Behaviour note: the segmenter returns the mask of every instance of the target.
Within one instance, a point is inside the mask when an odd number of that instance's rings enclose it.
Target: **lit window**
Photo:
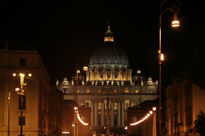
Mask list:
[[[114,90],[114,94],[118,93],[117,92],[117,90]]]
[[[101,90],[98,90],[98,94],[102,93],[101,92]]]
[[[139,90],[135,90],[135,93],[139,93]]]
[[[125,100],[125,104],[129,104],[129,100]]]
[[[89,100],[85,100],[85,106],[88,107],[89,107]]]
[[[102,106],[102,104],[100,103],[98,103],[98,110],[101,110]]]
[[[86,93],[89,94],[90,94],[91,91],[90,90],[86,90]]]
[[[117,103],[114,103],[114,111],[118,110],[117,109]]]
[[[129,107],[130,100],[129,102],[129,100],[125,100],[125,106],[126,108]]]
[[[126,88],[125,93],[129,93],[129,90],[127,89]]]

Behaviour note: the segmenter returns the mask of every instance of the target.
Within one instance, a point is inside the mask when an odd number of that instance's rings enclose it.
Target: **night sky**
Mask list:
[[[107,29],[108,22],[110,22],[112,31],[114,32],[116,44],[124,50],[128,57],[130,62],[130,66],[135,74],[137,67],[141,69],[144,76],[148,77],[150,76],[156,79],[158,74],[157,56],[158,42],[158,26],[159,6],[161,1],[113,1],[109,0],[105,1],[100,0],[92,1],[80,0],[70,1],[59,1],[17,1],[14,3],[7,1],[0,2],[0,39],[2,44],[6,39],[10,45],[19,46],[23,48],[30,48],[38,50],[45,64],[53,82],[57,79],[61,80],[64,76],[71,78],[74,74],[75,69],[87,64],[90,56],[94,50],[102,46],[103,43],[104,33]],[[163,15],[162,22],[162,49],[166,56],[166,60],[163,66],[163,74],[164,84],[168,84],[173,77],[177,77],[185,75],[192,79],[198,83],[204,83],[205,69],[204,65],[205,61],[205,10],[203,1],[196,0],[191,2],[181,0],[181,8],[179,15],[183,25],[178,29],[173,30],[170,26],[173,13],[167,12]],[[169,0],[165,7],[169,5]]]

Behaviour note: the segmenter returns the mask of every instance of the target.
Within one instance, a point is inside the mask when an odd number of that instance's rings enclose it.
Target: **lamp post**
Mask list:
[[[80,74],[80,70],[78,68],[76,71],[76,83],[75,98],[74,113],[74,124],[73,122],[72,127],[74,127],[74,136],[78,136],[78,120],[76,112],[79,108],[78,105],[78,100],[77,102],[78,98],[78,87],[77,89],[78,85],[78,75]],[[83,69],[83,71],[87,72],[88,71],[88,67],[86,66],[84,66]]]
[[[163,6],[167,0],[165,0],[160,4],[160,8],[159,23],[159,45],[158,56],[159,72],[159,83],[158,87],[159,93],[159,98],[158,119],[158,136],[162,136],[163,135],[162,126],[162,121],[163,123],[162,117],[162,113],[163,109],[162,104],[162,61],[164,61],[164,55],[162,53],[162,47],[161,43],[162,35],[162,16],[166,11],[170,11],[173,12],[173,19],[171,25],[174,28],[176,28],[180,26],[180,23],[177,17],[178,12],[180,8],[180,4],[178,0],[176,0],[176,3],[171,5],[170,7],[166,8],[163,10],[162,9]]]
[[[74,135],[78,136],[78,121],[76,113],[75,112],[77,108],[78,110],[78,104],[77,100],[78,92],[77,85],[78,87],[78,75],[80,72],[80,71],[78,68],[76,71],[76,85],[75,98],[75,103],[76,101],[74,108],[74,125],[75,123],[74,130]]]
[[[25,77],[26,74],[24,73],[19,73],[18,76],[19,74],[20,82],[20,88],[15,88],[16,93],[19,95],[20,103],[20,122],[19,120],[20,124],[20,136],[23,136],[23,107],[22,107],[24,99],[23,100],[24,92],[24,86],[26,85],[24,81]],[[16,77],[17,75],[17,73],[13,73],[13,77]],[[30,73],[29,72],[28,77],[30,77],[33,75]]]
[[[10,136],[10,104],[11,96],[11,92],[9,90],[8,99],[7,97],[8,103],[8,136]]]

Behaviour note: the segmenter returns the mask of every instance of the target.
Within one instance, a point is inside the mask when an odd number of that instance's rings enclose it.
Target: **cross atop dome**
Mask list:
[[[114,37],[112,31],[111,33],[111,28],[109,24],[108,27],[107,32],[105,32],[104,41],[105,42],[114,42]]]

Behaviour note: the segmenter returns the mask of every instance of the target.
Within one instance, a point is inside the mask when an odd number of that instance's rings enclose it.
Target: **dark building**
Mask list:
[[[201,111],[205,112],[205,101],[204,103],[205,95],[205,90],[201,88],[188,79],[180,78],[181,79],[177,79],[173,80],[173,83],[169,85],[166,89],[166,129],[167,131],[166,136],[171,136],[175,135],[184,136],[200,136],[194,130],[195,125],[194,122],[197,118],[197,116]]]
[[[0,135],[3,136],[11,135],[12,136],[16,136],[20,135],[20,126],[23,125],[23,135],[28,136],[30,135],[35,136],[43,136],[54,135],[55,132],[61,134],[62,123],[61,122],[61,109],[63,97],[61,92],[60,92],[50,85],[50,78],[38,52],[35,50],[26,49],[22,50],[9,50],[7,45],[5,49],[0,49]],[[18,91],[22,84],[24,93],[23,98],[23,103],[16,91]],[[20,78],[19,74],[23,75],[24,78]]]
[[[54,90],[49,93],[48,104],[49,104],[48,109],[48,128],[50,131],[48,135],[51,136],[62,135],[62,121],[63,107],[64,101],[62,92],[57,91],[59,90]]]

